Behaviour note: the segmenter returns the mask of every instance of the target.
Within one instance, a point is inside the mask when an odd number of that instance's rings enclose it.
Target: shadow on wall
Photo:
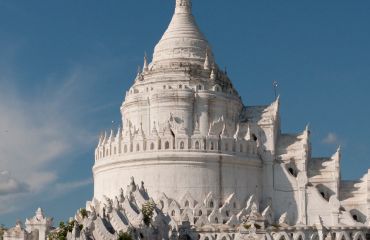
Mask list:
[[[299,212],[297,201],[298,197],[297,182],[297,177],[294,172],[293,175],[288,169],[287,171],[286,165],[282,163],[274,163],[274,174],[273,178],[274,184],[273,183],[274,191],[274,204],[278,206],[278,208],[274,208],[275,212],[275,216],[278,218],[286,212],[288,217],[287,224],[294,224],[298,222]]]
[[[286,224],[295,224],[298,222],[299,214],[299,210],[296,199],[298,199],[297,178],[299,172],[296,166],[293,162],[277,162],[271,152],[264,149],[263,152],[263,159],[271,159],[274,161],[273,166],[272,178],[273,180],[273,194],[274,200],[273,205],[275,220],[279,220],[281,216],[287,213]],[[258,144],[262,147],[264,146],[263,144],[267,142],[267,137],[264,130],[260,130],[256,141],[262,143],[262,144]],[[267,198],[262,200],[267,201]]]

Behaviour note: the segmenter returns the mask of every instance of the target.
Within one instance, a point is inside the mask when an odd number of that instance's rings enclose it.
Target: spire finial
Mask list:
[[[178,13],[189,13],[191,12],[192,2],[191,0],[176,0],[176,7],[175,12]]]
[[[208,48],[206,51],[206,55],[204,64],[204,68],[205,70],[209,70],[211,67],[209,56],[208,52]]]
[[[215,68],[212,68],[211,74],[210,77],[211,80],[215,80],[216,78]]]
[[[146,72],[148,69],[148,61],[146,51],[144,54],[144,61],[143,68],[143,72]]]

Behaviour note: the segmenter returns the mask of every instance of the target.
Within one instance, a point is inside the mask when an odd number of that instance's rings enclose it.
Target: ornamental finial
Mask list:
[[[176,0],[176,13],[189,13],[191,12],[192,2],[191,0]]]
[[[145,52],[144,57],[143,72],[149,71],[148,70],[148,62],[147,55]]]

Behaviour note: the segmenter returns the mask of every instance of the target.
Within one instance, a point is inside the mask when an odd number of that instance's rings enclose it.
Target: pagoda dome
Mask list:
[[[207,56],[212,63],[213,61],[213,56],[210,50],[209,44],[202,32],[200,30],[191,11],[192,7],[191,0],[176,0],[176,5],[174,14],[170,23],[167,29],[159,42],[156,46],[154,50],[152,65],[154,69],[159,68],[164,68],[169,66],[172,64],[195,65],[203,66]]]

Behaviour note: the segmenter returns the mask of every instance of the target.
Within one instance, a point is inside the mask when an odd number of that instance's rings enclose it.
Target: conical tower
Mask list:
[[[176,0],[176,6],[174,14],[170,23],[166,31],[159,42],[154,49],[153,60],[153,69],[167,67],[176,63],[190,64],[203,65],[206,57],[207,51],[210,47],[207,40],[200,30],[191,11],[192,7],[191,0]],[[212,53],[211,50],[208,54],[211,59],[212,57]]]
[[[256,143],[241,139],[237,139],[237,147],[233,146],[233,141],[232,137],[236,131],[243,105],[239,96],[227,75],[217,67],[211,47],[199,28],[192,13],[192,0],[176,0],[175,10],[170,23],[167,29],[155,47],[152,61],[144,57],[143,71],[139,72],[132,87],[127,91],[125,99],[121,107],[123,129],[132,129],[133,138],[125,138],[120,142],[110,142],[109,146],[100,144],[96,152],[105,157],[97,160],[94,167],[95,191],[95,197],[100,200],[104,195],[110,196],[127,182],[131,176],[144,181],[153,197],[162,192],[175,199],[181,199],[183,192],[189,192],[200,201],[211,192],[221,200],[236,191],[232,185],[222,181],[221,171],[228,171],[229,165],[217,162],[220,157],[224,161],[230,161],[235,155],[248,156],[248,146]],[[249,162],[244,162],[238,169],[247,175]],[[245,182],[243,189],[240,193],[243,197],[250,191]],[[218,136],[226,132],[231,136],[227,143],[223,141],[227,138]],[[121,153],[116,156],[109,155],[117,149],[122,149]],[[232,149],[242,149],[242,151],[232,152]],[[112,185],[112,175],[115,179]],[[147,136],[139,139],[140,135]]]

